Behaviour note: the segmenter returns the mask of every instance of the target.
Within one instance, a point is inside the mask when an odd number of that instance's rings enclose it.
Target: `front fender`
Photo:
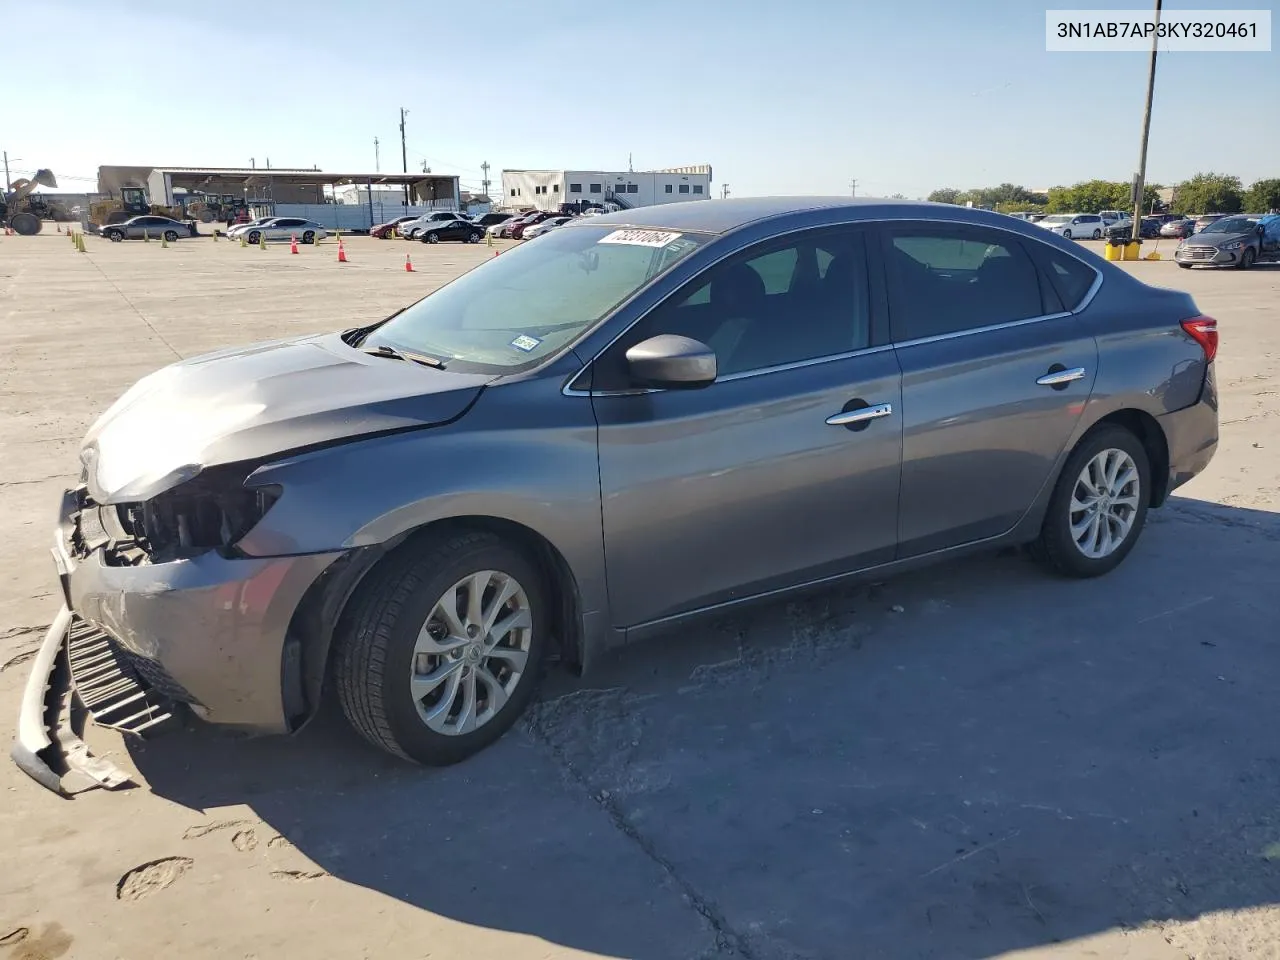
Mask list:
[[[536,532],[560,552],[578,583],[584,616],[605,609],[604,559],[595,421],[588,398],[562,396],[559,377],[508,382],[486,390],[470,411],[453,424],[344,444],[288,458],[255,471],[251,484],[279,484],[282,497],[238,546],[246,555],[261,556],[322,552],[380,545],[433,522],[475,516],[512,522]]]

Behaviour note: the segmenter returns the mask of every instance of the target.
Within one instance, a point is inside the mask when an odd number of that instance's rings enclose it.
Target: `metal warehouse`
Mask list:
[[[504,169],[502,173],[502,205],[509,207],[556,211],[567,205],[580,208],[611,203],[622,209],[709,198],[713,171],[709,164],[696,165],[643,171],[614,172],[560,169],[552,170]]]

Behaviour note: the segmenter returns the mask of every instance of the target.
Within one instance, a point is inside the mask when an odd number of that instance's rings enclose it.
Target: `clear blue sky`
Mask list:
[[[587,3],[562,0],[496,0],[480,5],[412,0],[223,0],[197,3],[151,0],[0,0],[10,37],[4,53],[0,141],[24,172],[38,165],[53,168],[63,187],[92,189],[98,164],[244,166],[250,163],[364,171],[374,167],[373,137],[381,139],[382,170],[399,170],[398,108],[407,107],[409,165],[462,175],[465,186],[478,187],[481,161],[502,167],[625,169],[630,152],[636,169],[707,162],[734,195],[845,193],[856,176],[859,194],[921,196],[937,186],[973,187],[1010,181],[1034,188],[1092,178],[1126,180],[1135,170],[1147,55],[1045,53],[1044,10],[1077,4],[1026,0],[851,2],[847,0],[662,0]],[[1280,176],[1280,52],[1263,53],[1171,53],[1160,56],[1148,178],[1167,183],[1210,169],[1254,179]],[[1272,7],[1276,0],[1174,2],[1171,9]],[[1148,4],[1095,2],[1081,6],[1131,8]],[[499,65],[498,54],[528,51]]]

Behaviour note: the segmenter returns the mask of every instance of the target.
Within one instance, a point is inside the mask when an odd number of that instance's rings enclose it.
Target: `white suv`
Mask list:
[[[1037,226],[1050,230],[1067,239],[1081,239],[1085,238],[1098,239],[1102,237],[1105,224],[1101,216],[1097,214],[1054,214],[1046,217],[1038,222]]]

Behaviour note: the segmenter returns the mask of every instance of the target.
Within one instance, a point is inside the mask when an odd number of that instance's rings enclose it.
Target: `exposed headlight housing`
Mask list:
[[[254,528],[281,497],[283,490],[279,485],[247,486],[246,481],[260,464],[255,462],[208,468],[196,476],[147,500],[122,503],[115,506],[120,526],[153,563],[190,559],[215,549],[224,556],[238,556],[237,543]]]
[[[1221,249],[1229,251],[1239,250],[1243,245],[1243,241],[1238,240],[1236,241],[1232,241],[1221,245]]]

